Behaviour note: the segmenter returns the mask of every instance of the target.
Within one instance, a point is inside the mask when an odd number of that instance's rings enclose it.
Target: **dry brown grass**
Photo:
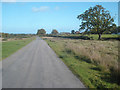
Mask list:
[[[70,49],[72,51],[77,55],[80,56],[84,56],[90,59],[91,61],[91,62],[102,65],[103,66],[107,69],[109,67],[113,67],[118,68],[118,52],[117,48],[118,50],[117,44],[118,46],[118,41],[98,41],[82,40],[69,40],[67,44],[66,43],[66,48]]]
[[[90,60],[91,63],[101,66],[102,70],[107,71],[111,71],[114,76],[116,75],[117,77],[117,75],[120,76],[120,68],[118,67],[120,64],[120,62],[118,60],[118,41],[105,41],[89,40],[78,40],[68,39],[52,38],[53,39],[49,39],[53,42],[60,42],[64,44],[66,50],[73,52],[76,56],[83,57],[89,58],[87,59]]]
[[[4,42],[8,41],[21,40],[25,40],[29,38],[9,38],[7,39],[3,38],[1,39],[0,40],[0,41]],[[5,39],[5,40],[4,41],[4,39]]]

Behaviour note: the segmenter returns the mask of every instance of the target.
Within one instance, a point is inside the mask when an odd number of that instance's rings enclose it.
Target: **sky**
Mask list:
[[[38,29],[44,28],[47,32],[48,33],[52,33],[50,32],[54,29],[58,30],[58,32],[71,32],[71,30],[75,30],[78,31],[79,29],[80,22],[77,18],[77,16],[81,14],[90,7],[92,7],[96,5],[102,5],[105,9],[110,11],[111,16],[114,18],[116,24],[118,24],[118,3],[116,2],[10,2],[3,2],[2,5],[2,32],[9,33],[32,33],[36,34]]]

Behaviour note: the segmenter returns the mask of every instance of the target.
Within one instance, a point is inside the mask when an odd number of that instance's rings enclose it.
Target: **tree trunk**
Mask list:
[[[99,34],[98,40],[101,40],[101,34]]]

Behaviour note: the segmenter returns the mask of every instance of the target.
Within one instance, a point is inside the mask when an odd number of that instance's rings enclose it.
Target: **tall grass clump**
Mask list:
[[[117,43],[119,42],[115,41],[114,42],[110,41],[91,41],[77,40],[75,41],[71,40],[67,43],[66,44],[66,48],[67,52],[68,50],[74,53],[75,57],[79,59],[80,60],[87,61],[85,62],[92,63],[98,66],[100,70],[104,71],[108,71],[111,72],[111,76],[113,80],[116,79],[115,81],[119,82],[120,80],[117,78],[120,77],[120,69],[119,67],[120,63],[118,63],[118,56]]]

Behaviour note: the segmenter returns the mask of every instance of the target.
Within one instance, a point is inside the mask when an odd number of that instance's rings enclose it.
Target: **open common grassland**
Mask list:
[[[120,39],[120,36],[116,35],[118,34],[111,34],[113,35],[109,34],[102,34],[102,38],[103,40],[116,39],[114,40],[119,39]],[[99,39],[98,38],[98,34],[92,34],[88,35],[84,35],[87,36],[95,40]]]
[[[26,38],[28,39],[18,40],[14,40],[3,42],[2,43],[2,59],[4,59],[12,54],[21,48],[29,43],[34,39],[36,38]]]
[[[44,38],[48,44],[56,53],[71,70],[79,79],[81,79],[86,86],[90,88],[120,88],[119,81],[118,75],[119,77],[120,75],[120,73],[118,73],[118,70],[120,70],[118,66],[119,62],[118,64],[118,42],[117,40],[111,41],[107,41],[89,40],[72,39],[68,39],[53,37],[55,38]]]
[[[102,38],[105,39],[120,39],[120,37],[118,35],[114,34],[113,35],[109,34],[102,34]],[[85,36],[91,37],[95,40],[99,39],[98,38],[98,35],[96,34],[89,34],[91,35],[87,35]]]
[[[98,38],[98,34],[89,34],[91,35],[85,34],[86,35],[80,34],[63,34],[61,35],[50,35],[53,37],[57,37],[66,38],[77,39],[81,39],[88,40],[86,39],[97,40]],[[114,34],[102,34],[102,40],[120,40],[120,35]]]

